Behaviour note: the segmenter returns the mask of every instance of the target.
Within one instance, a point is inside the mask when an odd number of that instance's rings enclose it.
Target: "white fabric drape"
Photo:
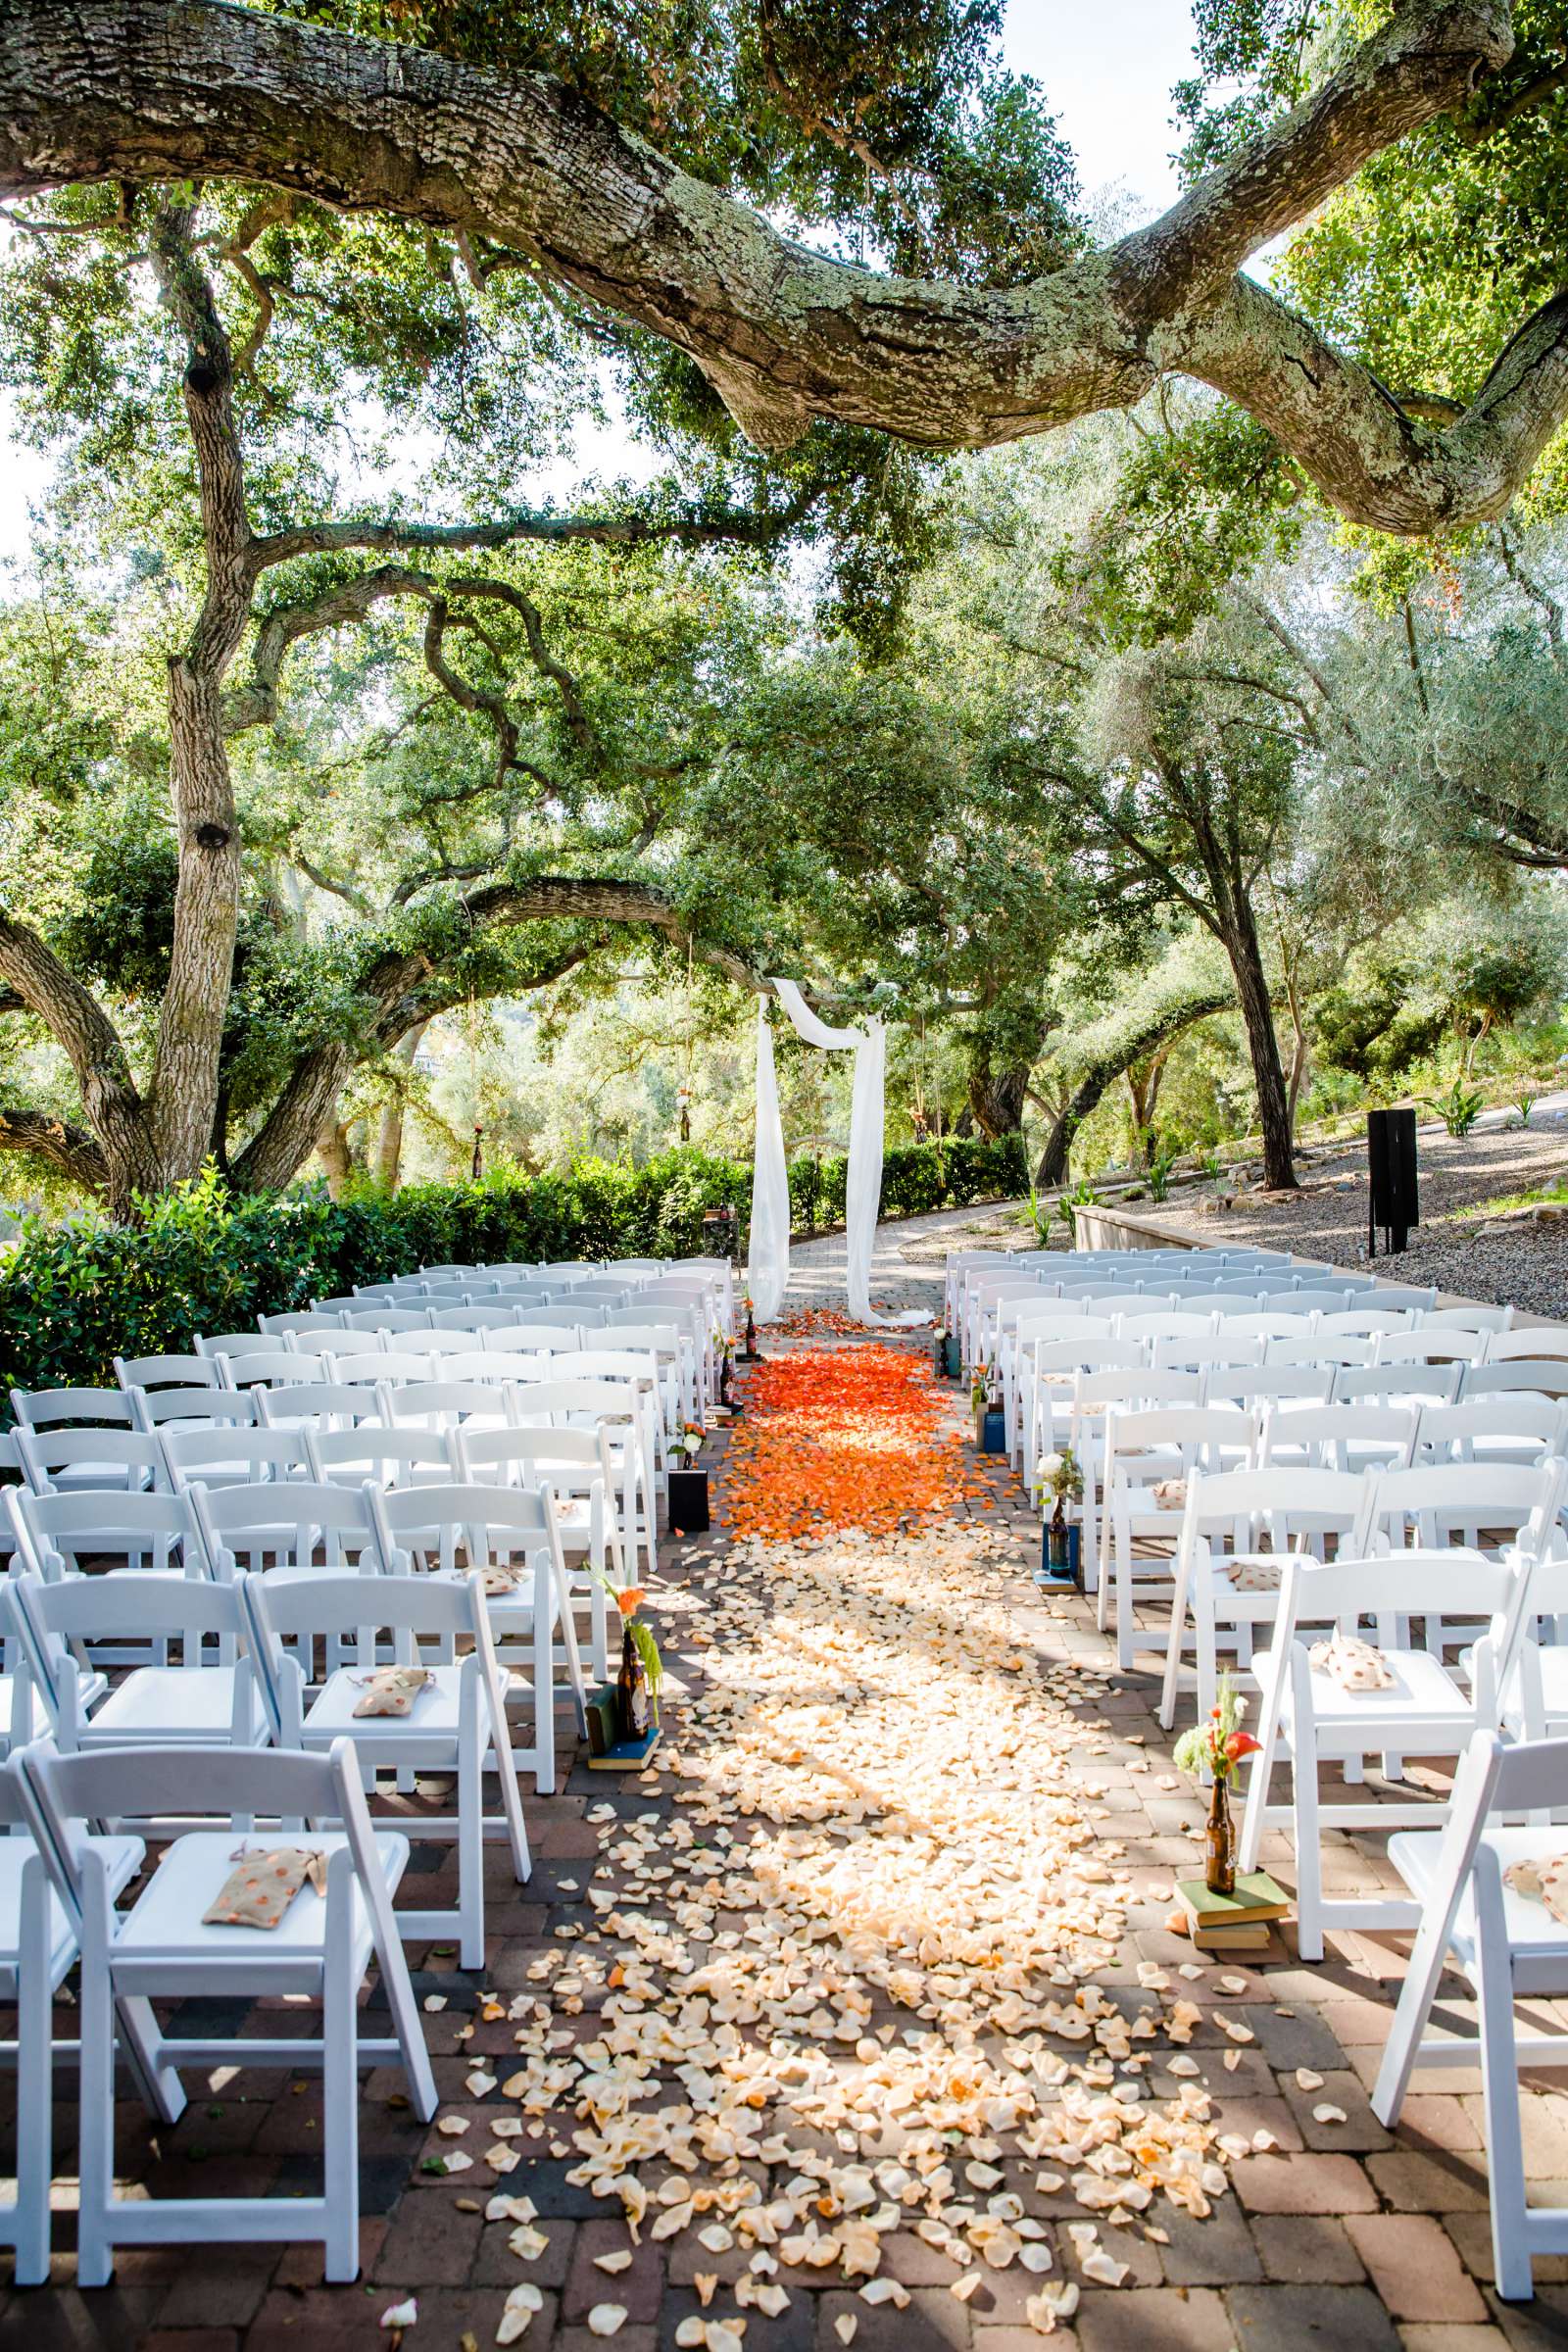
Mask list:
[[[867,1324],[887,1326],[917,1324],[930,1320],[922,1310],[884,1316],[870,1302],[870,1275],[880,1199],[884,1138],[885,1030],[874,1016],[861,1028],[832,1028],[811,1011],[794,982],[775,977],[770,982],[794,1028],[805,1041],[823,1050],[855,1052],[846,1212],[846,1293],[851,1313]],[[770,1036],[764,1004],[760,1009],[752,1238],[748,1263],[755,1311],[760,1321],[775,1312],[788,1279],[789,1206],[782,1131]],[[772,1279],[778,1284],[765,1310],[761,1302]],[[766,1221],[759,1244],[759,1205]]]
[[[747,1277],[754,1315],[760,1324],[776,1316],[789,1279],[790,1210],[787,1170],[766,999],[759,1003],[758,1026],[754,1173]]]

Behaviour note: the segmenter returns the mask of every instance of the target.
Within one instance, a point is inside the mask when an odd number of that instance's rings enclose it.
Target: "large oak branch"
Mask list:
[[[1469,98],[1478,78],[1507,63],[1513,44],[1505,0],[1410,0],[1298,109],[1191,189],[1158,223],[1054,275],[1009,289],[982,289],[875,274],[802,248],[546,75],[506,77],[455,61],[199,0],[9,0],[0,23],[0,193],[23,195],[70,181],[217,175],[274,185],[350,211],[381,211],[504,249],[689,351],[759,444],[784,447],[815,416],[879,428],[923,446],[985,447],[1137,400],[1165,368],[1202,374],[1267,422],[1333,501],[1358,521],[1408,535],[1494,514],[1568,408],[1568,327],[1555,305],[1525,326],[1473,407],[1453,424],[1413,420],[1365,371],[1348,366],[1232,274],[1245,257],[1302,218],[1382,148]]]

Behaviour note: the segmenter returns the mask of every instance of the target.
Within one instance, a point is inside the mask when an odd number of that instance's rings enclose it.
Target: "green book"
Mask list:
[[[1195,1924],[1204,1928],[1237,1927],[1286,1916],[1290,1907],[1289,1898],[1265,1871],[1237,1875],[1235,1892],[1228,1896],[1212,1892],[1203,1881],[1178,1881],[1177,1893]]]
[[[619,1740],[617,1698],[614,1686],[609,1684],[589,1692],[586,1709],[590,1756],[605,1754]]]

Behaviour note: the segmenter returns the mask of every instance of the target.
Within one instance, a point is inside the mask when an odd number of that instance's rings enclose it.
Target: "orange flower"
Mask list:
[[[617,1606],[623,1619],[629,1619],[635,1615],[645,1596],[645,1588],[634,1587],[620,1590],[616,1595]]]

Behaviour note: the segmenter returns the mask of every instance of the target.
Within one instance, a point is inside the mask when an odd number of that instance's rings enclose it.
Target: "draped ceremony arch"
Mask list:
[[[885,1029],[880,1017],[869,1016],[862,1027],[831,1028],[808,1006],[797,983],[776,977],[768,982],[799,1036],[823,1051],[855,1053],[846,1210],[846,1294],[850,1310],[859,1321],[878,1326],[906,1326],[930,1320],[924,1309],[886,1315],[871,1306],[870,1274],[880,1198],[884,1143]],[[791,1221],[786,1162],[767,1000],[759,1003],[753,1197],[747,1274],[754,1315],[760,1324],[775,1317],[788,1283]]]

